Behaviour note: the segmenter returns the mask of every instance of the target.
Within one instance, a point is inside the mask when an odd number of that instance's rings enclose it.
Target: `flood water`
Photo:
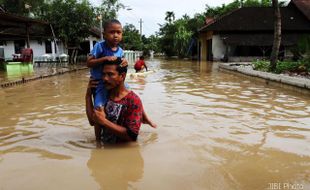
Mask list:
[[[156,72],[143,77],[128,77],[127,81],[133,90],[141,97],[146,111],[159,127],[154,129],[146,125],[142,125],[137,143],[131,143],[115,146],[96,146],[93,130],[88,123],[85,113],[84,95],[89,75],[87,70],[54,77],[0,90],[0,190],[13,189],[111,189],[116,190],[127,189],[168,190],[215,189],[224,190],[237,189],[246,190],[275,189],[273,185],[296,187],[300,189],[310,189],[310,95],[274,86],[269,86],[253,79],[219,71],[216,64],[185,61],[151,60],[147,62]]]

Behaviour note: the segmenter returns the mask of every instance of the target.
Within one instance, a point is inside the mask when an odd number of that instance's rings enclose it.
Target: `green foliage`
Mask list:
[[[175,15],[173,11],[167,11],[166,14],[165,20],[169,22],[170,23],[175,20]]]
[[[7,10],[12,13],[14,13],[26,16],[30,12],[36,17],[47,21],[52,24],[57,38],[63,41],[66,46],[76,46],[89,35],[89,29],[93,26],[99,26],[100,21],[95,17],[101,14],[103,16],[102,23],[107,19],[116,18],[118,11],[125,6],[117,0],[103,0],[101,5],[97,7],[92,7],[88,0],[0,0],[0,4]],[[25,8],[25,3],[31,6],[29,10]]]
[[[302,36],[297,45],[291,49],[292,52],[294,56],[294,59],[303,59],[305,61],[310,62],[310,35],[304,35],[306,36]]]
[[[299,62],[278,62],[277,65],[275,72],[276,73],[292,72],[294,72],[298,71],[304,67],[302,67],[303,65]]]
[[[139,32],[134,25],[130,24],[126,24],[123,28],[123,38],[122,47],[127,50],[136,50],[143,51],[144,53],[144,55],[149,55],[149,51],[152,50],[156,52],[159,52],[158,47],[158,37],[154,35],[152,35],[149,37],[148,38],[143,35],[141,38]]]
[[[278,61],[277,64],[276,68],[274,72],[277,73],[281,73],[292,72],[297,73],[310,72],[310,62],[306,61],[303,60],[303,61],[294,62],[290,61]],[[256,70],[267,72],[269,71],[270,62],[269,61],[265,61],[261,60],[253,63],[253,67],[255,71]]]
[[[175,22],[176,30],[174,38],[174,48],[177,52],[177,55],[180,57],[185,57],[187,49],[188,49],[192,34],[194,33],[189,30],[188,31],[187,23],[189,19],[190,18],[182,18],[184,19],[180,19]]]
[[[142,46],[143,46],[141,38],[139,32],[135,27],[135,26],[131,24],[128,24],[123,27],[123,40],[122,45],[124,49],[131,50],[142,50]]]
[[[172,24],[167,23],[163,25],[162,25],[159,30],[161,30],[158,32],[159,38],[159,46],[162,52],[169,56],[177,55],[176,51],[173,46],[174,46],[174,36],[176,29],[176,27]]]
[[[77,46],[84,38],[88,37],[89,33],[89,29],[93,26],[95,16],[94,13],[94,8],[90,5],[88,1],[83,1],[79,3],[77,0],[54,0],[49,4],[45,6],[43,11],[41,17],[51,23],[54,29],[57,38],[62,40],[66,46]]]
[[[232,11],[241,7],[266,7],[271,6],[272,2],[271,0],[234,0],[234,1],[226,5],[224,4],[221,5],[223,6],[213,7],[206,5],[206,10],[204,14],[205,16],[210,17],[216,18],[221,16]]]
[[[227,5],[223,4],[221,5],[223,6],[213,7],[206,5],[206,12],[204,14],[205,16],[210,17],[216,18],[225,14],[240,7],[241,6],[241,2],[238,0],[236,0],[231,3]]]
[[[194,34],[197,34],[197,30],[203,26],[205,20],[204,15],[200,14],[195,14],[193,18],[191,18],[187,15],[183,15],[182,18],[172,21],[173,20],[167,18],[167,23],[160,25],[160,31],[158,32],[159,38],[158,43],[159,49],[168,56],[173,56],[186,57],[187,55],[187,51],[189,47],[189,44],[191,40],[194,36]]]
[[[270,62],[261,60],[259,60],[253,63],[253,69],[256,70],[267,72],[269,69]]]
[[[152,50],[157,53],[158,52],[160,52],[158,46],[158,37],[154,35],[152,35],[147,38],[144,36],[142,36],[143,49],[141,50],[143,50],[143,54],[148,56],[150,51],[151,50]]]
[[[117,18],[117,12],[121,9],[125,8],[125,6],[117,0],[102,0],[102,4],[99,6],[95,8],[95,14],[98,15],[102,15],[102,22],[104,23],[108,20]],[[97,22],[99,26],[99,20],[95,21]]]
[[[192,19],[187,15],[185,15],[181,18],[176,20],[173,12],[167,10],[165,20],[167,21],[164,25],[160,25],[160,29],[158,33],[159,37],[159,41],[158,44],[160,49],[168,56],[172,56],[176,55],[180,57],[185,57],[188,49],[190,41],[198,37],[198,31],[205,23],[205,17],[217,18],[232,11],[241,7],[242,6],[246,7],[257,6],[271,6],[271,0],[234,0],[233,2],[226,5],[225,4],[221,5],[223,6],[213,7],[206,5],[206,9],[204,13],[196,13]]]
[[[34,14],[36,16],[41,11],[41,7],[44,6],[45,2],[44,0],[0,0],[0,4],[2,5],[4,9],[11,13],[12,13],[24,16],[29,16],[29,14],[30,12]]]

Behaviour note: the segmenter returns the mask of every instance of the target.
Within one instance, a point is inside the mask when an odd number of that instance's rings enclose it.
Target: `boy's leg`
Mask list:
[[[102,80],[100,80],[96,90],[96,93],[94,97],[94,107],[95,109],[99,107],[100,108],[104,110],[104,107],[107,101],[108,96],[107,91],[104,86]],[[97,141],[101,140],[102,133],[102,129],[103,130],[101,126],[97,124],[94,124],[94,128],[96,139]]]
[[[142,117],[142,122],[149,125],[154,128],[158,128],[157,127],[156,123],[155,123],[149,118],[145,112],[144,108],[143,110]]]
[[[102,107],[105,106],[105,105],[107,101],[108,95],[107,96],[107,91],[104,86],[102,80],[100,80],[98,85],[96,89],[96,93],[94,97],[94,108]]]
[[[101,135],[102,127],[101,129],[100,125],[96,124],[94,126],[94,130],[96,138],[96,141],[100,141],[101,139]]]

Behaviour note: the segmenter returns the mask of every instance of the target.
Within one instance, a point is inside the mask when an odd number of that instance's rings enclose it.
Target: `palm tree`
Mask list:
[[[279,7],[278,0],[272,0],[272,5],[274,13],[274,38],[272,50],[270,60],[270,66],[269,70],[271,71],[275,71],[277,64],[278,57],[281,40],[281,15]]]
[[[170,23],[175,20],[175,15],[173,11],[167,11],[166,14],[165,20],[169,22]]]

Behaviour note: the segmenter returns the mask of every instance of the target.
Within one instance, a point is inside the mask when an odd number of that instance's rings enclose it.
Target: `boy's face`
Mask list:
[[[122,40],[122,26],[119,24],[115,23],[111,23],[111,24],[106,27],[108,28],[105,28],[104,36],[106,41],[107,41],[110,46],[114,47],[118,46],[118,45]]]

